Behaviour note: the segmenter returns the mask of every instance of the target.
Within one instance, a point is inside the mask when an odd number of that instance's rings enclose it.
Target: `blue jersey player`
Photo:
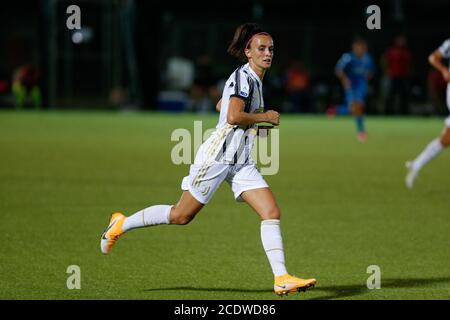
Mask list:
[[[371,78],[373,74],[374,68],[373,60],[367,52],[367,43],[361,38],[356,38],[352,44],[352,51],[343,54],[336,64],[335,71],[344,88],[346,96],[346,102],[352,115],[355,116],[358,134],[358,139],[363,143],[367,138],[367,134],[364,125],[364,109],[365,99],[367,92],[368,82]]]

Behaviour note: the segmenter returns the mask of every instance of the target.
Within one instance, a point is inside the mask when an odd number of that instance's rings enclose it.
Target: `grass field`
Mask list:
[[[218,115],[195,115],[50,112],[0,112],[0,299],[279,299],[272,291],[272,274],[260,242],[258,217],[244,204],[235,202],[228,184],[223,185],[205,209],[188,226],[162,226],[132,231],[121,238],[109,256],[100,254],[99,240],[113,210],[119,210],[128,215],[151,204],[174,203],[179,199],[181,178],[188,173],[188,165],[172,165],[170,153],[176,143],[169,139],[174,128],[193,129],[193,120],[204,120],[203,128],[213,128]],[[439,134],[443,126],[443,118],[367,118],[369,140],[364,144],[357,142],[354,126],[350,119],[284,115],[280,128],[280,169],[277,175],[266,177],[276,196],[282,211],[282,229],[288,270],[299,277],[317,277],[317,287],[305,294],[293,294],[284,299],[450,299],[450,152],[445,152],[423,170],[413,191],[404,187],[405,161],[419,153],[431,139]],[[381,269],[381,290],[368,290],[366,285],[368,265],[378,265]],[[67,290],[68,265],[78,265],[81,269],[81,290]]]

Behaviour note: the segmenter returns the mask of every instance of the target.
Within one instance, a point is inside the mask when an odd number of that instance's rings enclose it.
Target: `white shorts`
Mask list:
[[[268,185],[254,164],[236,164],[234,165],[215,162],[210,164],[191,164],[189,176],[184,177],[181,184],[182,190],[190,192],[194,198],[203,204],[207,204],[223,181],[226,180],[230,185],[237,201],[243,201],[241,194],[245,191],[261,188],[268,187]]]

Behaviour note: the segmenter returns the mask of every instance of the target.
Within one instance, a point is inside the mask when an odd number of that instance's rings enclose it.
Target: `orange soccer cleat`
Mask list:
[[[283,275],[275,277],[274,290],[277,295],[286,295],[291,292],[305,291],[309,288],[314,287],[316,283],[316,279],[312,278],[313,279],[303,279],[292,276],[288,274]]]
[[[104,232],[101,237],[101,249],[102,253],[107,254],[112,250],[112,248],[118,239],[124,232],[122,228],[123,223],[126,218],[122,213],[116,212],[111,216],[110,222],[108,226]]]

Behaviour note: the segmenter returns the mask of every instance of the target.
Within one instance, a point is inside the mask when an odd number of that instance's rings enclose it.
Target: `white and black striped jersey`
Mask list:
[[[439,52],[443,55],[442,56],[447,59],[450,58],[450,39],[445,40],[443,43],[439,48]]]
[[[264,112],[264,104],[262,92],[262,83],[260,79],[247,63],[236,69],[230,76],[225,84],[221,100],[221,106],[220,117],[216,129],[211,136],[206,142],[208,145],[208,158],[212,157],[217,161],[225,163],[237,164],[254,163],[251,157],[251,152],[257,131],[257,126],[255,125],[244,127],[237,125],[230,125],[227,121],[228,108],[231,97],[237,97],[243,100],[245,104],[244,111],[249,113]]]

